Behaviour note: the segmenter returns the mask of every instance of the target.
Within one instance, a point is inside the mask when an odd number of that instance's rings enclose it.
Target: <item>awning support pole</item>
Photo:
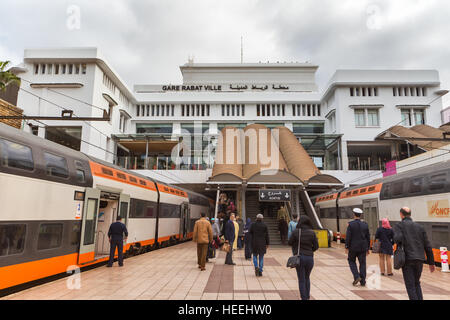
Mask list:
[[[145,163],[144,168],[147,169],[148,169],[148,139],[146,139],[146,150]]]

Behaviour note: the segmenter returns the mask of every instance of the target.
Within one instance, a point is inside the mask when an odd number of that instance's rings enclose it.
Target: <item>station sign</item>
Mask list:
[[[260,189],[259,192],[259,201],[272,202],[286,202],[291,201],[291,190],[289,189]]]

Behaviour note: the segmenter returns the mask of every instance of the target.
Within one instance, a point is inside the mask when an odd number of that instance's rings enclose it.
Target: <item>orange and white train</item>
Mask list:
[[[28,285],[49,277],[66,273],[67,268],[92,266],[108,260],[110,246],[107,234],[110,225],[119,215],[127,226],[129,235],[124,247],[125,256],[141,253],[160,247],[191,239],[194,224],[202,212],[212,217],[215,204],[205,196],[160,182],[88,156],[82,153],[13,128],[0,123],[0,294]]]
[[[413,220],[423,225],[431,242],[436,262],[440,263],[440,247],[450,248],[450,161],[427,166],[380,179],[364,184],[331,192],[317,196],[312,199],[315,204],[315,207],[324,228],[332,230],[335,239],[338,232],[344,241],[348,222],[353,219],[352,208],[359,208],[363,210],[363,219],[368,223],[372,241],[374,238],[376,230],[381,224],[381,219],[388,218],[393,226],[400,221],[399,208],[406,206],[411,208]]]

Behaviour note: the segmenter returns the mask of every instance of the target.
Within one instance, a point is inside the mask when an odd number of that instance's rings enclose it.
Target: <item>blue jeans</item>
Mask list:
[[[257,255],[253,254],[253,261],[255,268],[258,268],[261,273],[263,270],[263,264],[264,254],[261,254]],[[259,256],[259,268],[258,265],[258,260],[257,256]]]
[[[423,300],[423,296],[421,287],[420,282],[420,278],[422,273],[423,267],[423,262],[418,260],[407,260],[402,270],[403,276],[408,296],[410,300]]]
[[[348,256],[348,260],[350,268],[355,280],[358,278],[362,278],[360,282],[363,286],[365,284],[366,276],[366,256],[367,252],[366,251],[360,252],[349,251]],[[358,258],[359,264],[359,272],[356,263],[356,258]]]
[[[300,266],[296,267],[297,274],[298,278],[300,295],[302,300],[310,300],[310,275],[314,265],[314,260],[313,256],[307,256],[300,253]]]

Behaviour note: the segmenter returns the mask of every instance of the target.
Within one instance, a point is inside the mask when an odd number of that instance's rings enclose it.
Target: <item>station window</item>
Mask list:
[[[1,165],[3,166],[31,171],[35,170],[34,169],[34,164],[33,160],[32,151],[29,147],[9,141],[9,140],[0,139],[0,157]]]
[[[53,176],[61,178],[67,178],[69,177],[69,173],[66,159],[63,157],[55,155],[50,153],[44,152],[44,158],[46,167],[46,171],[49,176]]]
[[[59,223],[53,223],[49,224],[41,224],[39,231],[38,242],[38,250],[41,250],[57,248],[61,246],[62,240],[63,228],[63,224]]]
[[[23,252],[25,244],[26,232],[26,224],[9,224],[7,225],[0,225],[0,256],[6,256],[10,255],[19,254]]]

